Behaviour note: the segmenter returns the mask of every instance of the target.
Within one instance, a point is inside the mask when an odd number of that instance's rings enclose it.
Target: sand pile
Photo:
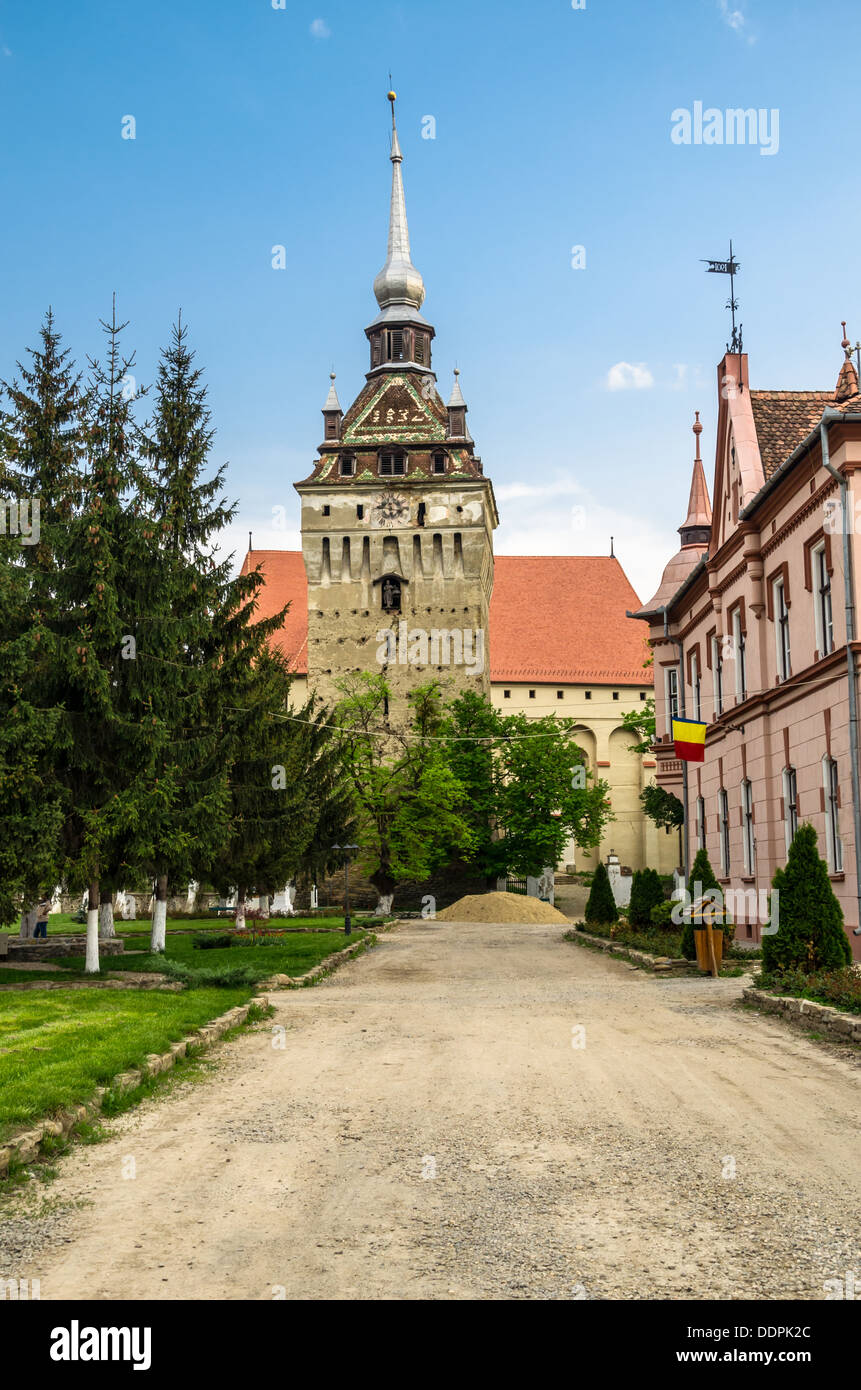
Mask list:
[[[560,923],[569,924],[568,919],[548,903],[536,898],[514,893],[493,891],[478,895],[468,895],[436,914],[437,920],[448,921],[502,923]]]

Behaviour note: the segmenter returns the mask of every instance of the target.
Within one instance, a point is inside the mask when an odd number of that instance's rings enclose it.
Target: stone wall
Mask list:
[[[26,938],[22,940],[16,936],[0,937],[0,955],[10,964],[18,961],[33,962],[73,956],[84,956],[86,949],[86,937],[82,935],[57,935],[41,939]],[[121,955],[124,950],[124,941],[120,938],[104,938],[99,940],[99,950],[101,955]]]
[[[809,1030],[824,1031],[833,1041],[861,1043],[861,1016],[843,1013],[835,1008],[806,999],[773,995],[750,986],[743,991],[743,999],[765,1012],[780,1015],[791,1023]]]

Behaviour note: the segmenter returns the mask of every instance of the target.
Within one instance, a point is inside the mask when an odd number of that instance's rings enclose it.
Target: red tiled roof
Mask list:
[[[793,391],[751,390],[750,396],[763,470],[767,480],[779,468],[820,421],[824,409],[835,404],[834,392],[824,391]]]
[[[626,610],[638,610],[640,603],[617,558],[586,556],[497,556],[490,614],[491,681],[534,681],[538,683],[653,684],[652,667],[645,668],[647,623],[626,618]]]
[[[247,553],[240,573],[245,574],[259,567],[265,579],[265,585],[258,594],[256,616],[261,621],[273,616],[288,602],[292,605],[277,638],[278,645],[290,661],[291,667],[299,674],[307,674],[307,647],[308,625],[307,600],[307,581],[302,552],[279,551],[254,551]]]
[[[491,681],[500,682],[635,684],[648,688],[653,684],[652,668],[643,668],[648,623],[626,618],[640,603],[618,560],[607,557],[497,556],[490,616]],[[289,600],[293,605],[278,640],[298,674],[307,674],[307,581],[301,552],[253,551],[243,562],[242,573],[259,565],[267,581],[257,602],[259,618],[269,617]]]

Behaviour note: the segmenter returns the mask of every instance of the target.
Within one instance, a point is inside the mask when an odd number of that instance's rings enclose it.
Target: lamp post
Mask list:
[[[332,849],[344,855],[345,890],[344,888],[345,920],[344,930],[346,935],[351,935],[351,924],[349,900],[349,859],[351,852],[358,850],[359,846],[354,844],[341,845],[335,844]]]

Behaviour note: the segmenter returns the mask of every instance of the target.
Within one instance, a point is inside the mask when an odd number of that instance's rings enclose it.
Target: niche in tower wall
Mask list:
[[[381,587],[381,595],[383,612],[401,612],[401,580],[390,576],[383,580]]]

